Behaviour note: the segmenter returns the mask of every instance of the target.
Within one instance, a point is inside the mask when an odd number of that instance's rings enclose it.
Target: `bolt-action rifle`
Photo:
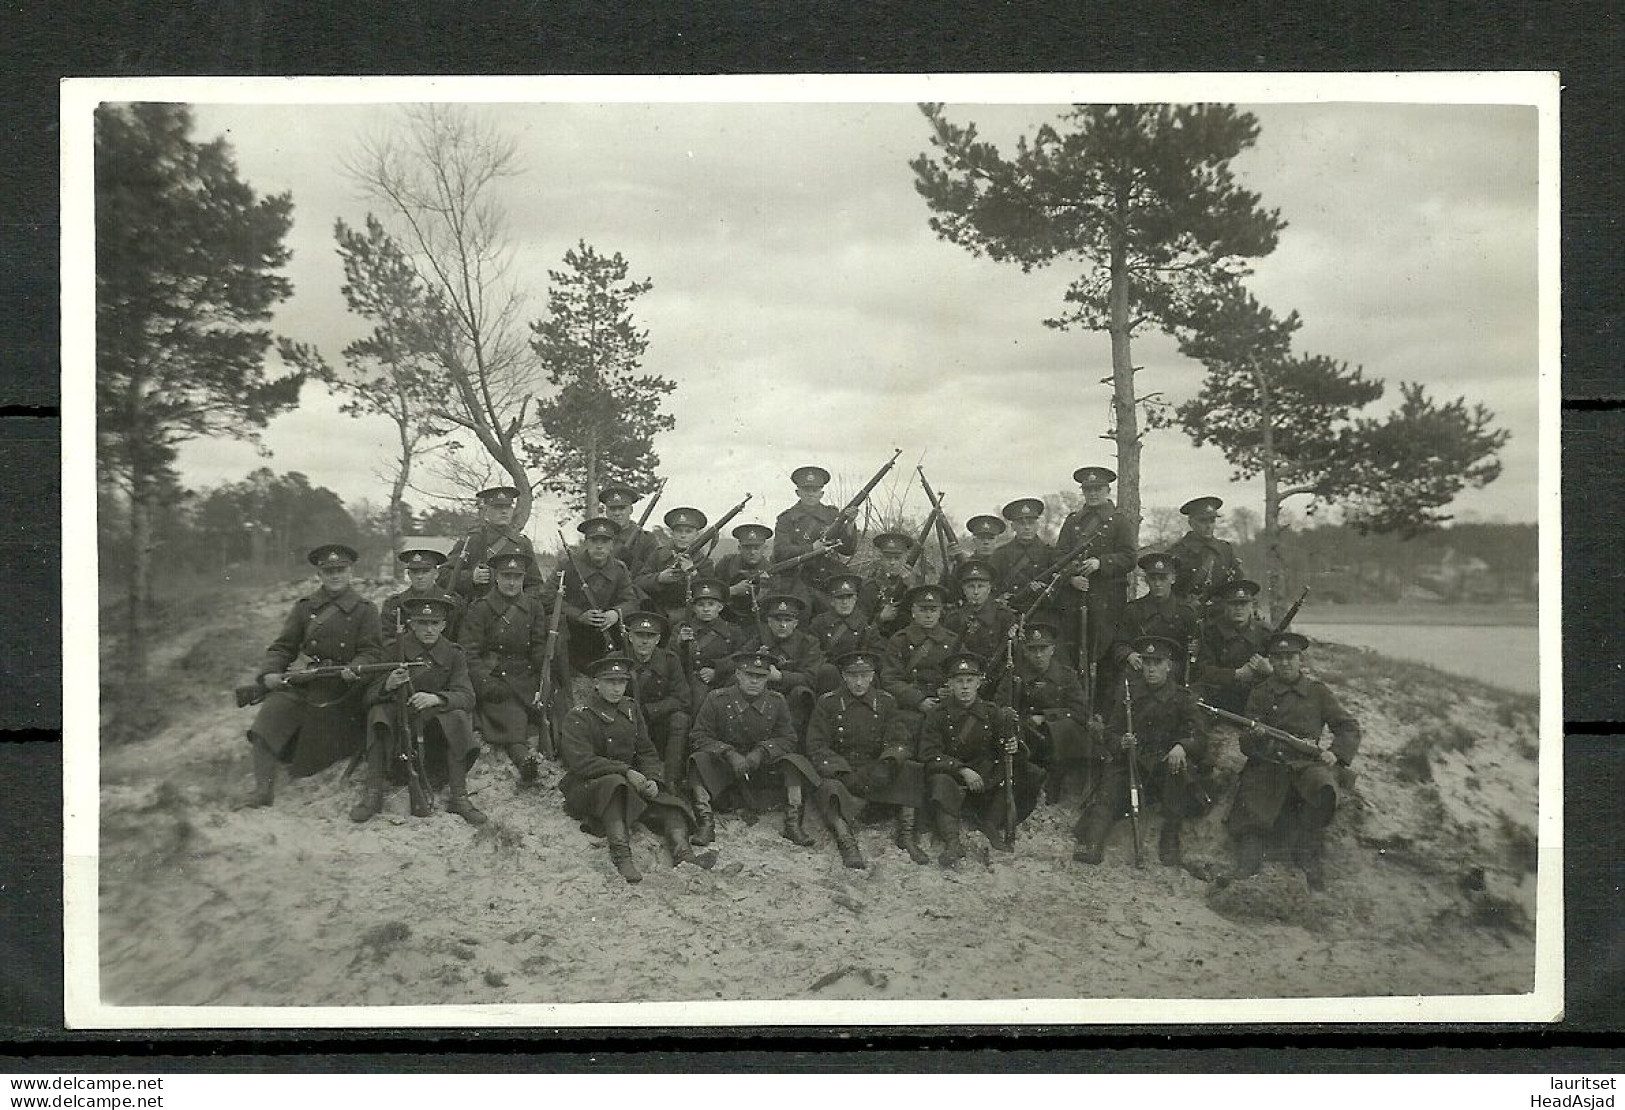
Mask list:
[[[819,541],[826,543],[834,543],[838,541],[842,530],[845,525],[856,519],[857,512],[873,491],[893,467],[901,452],[901,448],[896,448],[893,455],[846,504],[836,518],[819,537]]]
[[[558,573],[554,609],[550,616],[547,636],[544,646],[538,690],[532,703],[538,716],[538,731],[542,753],[549,760],[558,760],[558,738],[554,731],[553,703],[555,694],[553,667],[556,654],[564,605],[565,571],[561,568]]]
[[[566,557],[572,570],[574,570],[581,585],[584,597],[592,610],[602,612],[603,608],[597,600],[585,576],[575,558],[574,552],[566,540],[560,529],[558,535]],[[605,642],[606,650],[613,652],[617,650],[617,646],[607,627],[601,627],[599,630]],[[560,595],[560,608],[563,604],[563,590],[561,584]]]
[[[732,508],[720,518],[709,525],[695,536],[686,549],[692,559],[703,558],[706,549],[718,540],[721,530],[740,514],[754,495],[747,493],[746,497]]]
[[[1298,597],[1285,613],[1280,621],[1272,630],[1272,635],[1280,634],[1289,630],[1292,623],[1298,614],[1304,601],[1310,592],[1309,587],[1304,587]]]
[[[662,495],[667,483],[667,478],[661,478],[642,510],[636,524],[640,530],[646,525]]]
[[[301,686],[323,679],[340,677],[347,669],[362,678],[388,673],[401,666],[409,670],[427,667],[428,661],[419,660],[405,663],[350,664],[317,666],[283,673],[283,677],[290,686]],[[234,687],[234,696],[237,708],[242,708],[261,703],[269,692],[260,680],[253,684]]]
[[[1134,852],[1134,867],[1139,868],[1143,867],[1141,828],[1141,792],[1142,788],[1138,758],[1137,738],[1134,731],[1132,694],[1129,680],[1125,677],[1123,681],[1125,720],[1125,738],[1127,745],[1125,753],[1128,763],[1130,815]]]
[[[1324,750],[1319,744],[1266,724],[1214,706],[1199,700],[1197,705],[1203,710],[1221,719],[1250,731],[1256,732],[1297,754],[1318,761]]]

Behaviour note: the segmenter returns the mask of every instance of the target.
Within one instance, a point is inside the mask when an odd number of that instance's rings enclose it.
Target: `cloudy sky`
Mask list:
[[[545,311],[547,273],[578,240],[624,255],[654,285],[635,310],[651,337],[646,368],[677,383],[669,404],[677,426],[656,443],[670,482],[663,507],[691,503],[714,515],[752,492],[751,518],[768,521],[793,499],[787,474],[800,463],[822,463],[851,489],[900,446],[899,475],[921,459],[958,521],[1018,497],[1068,489],[1073,468],[1116,461],[1107,440],[1109,342],[1105,334],[1045,329],[1075,269],[1064,262],[1028,276],[934,238],[906,162],[927,148],[927,125],[913,103],[839,104],[509,104],[475,108],[518,139],[521,174],[502,185],[531,319]],[[1512,434],[1501,479],[1456,503],[1464,519],[1536,519],[1537,402],[1536,117],[1532,107],[1325,103],[1244,105],[1261,123],[1260,141],[1234,164],[1240,178],[1289,222],[1276,253],[1258,263],[1251,288],[1279,314],[1302,313],[1299,350],[1342,358],[1391,383],[1409,379],[1489,405]],[[400,120],[392,106],[240,105],[197,105],[197,135],[229,137],[246,180],[263,193],[291,191],[296,206],[289,274],[298,290],[274,321],[279,332],[319,346],[335,364],[344,343],[365,328],[346,312],[331,231],[337,217],[359,226],[368,208],[342,170],[343,155]],[[300,470],[350,501],[388,499],[378,466],[390,450],[390,425],[340,416],[334,398],[311,386],[299,410],[274,421],[263,439],[276,470]],[[1143,501],[1148,511],[1209,491],[1258,509],[1261,490],[1231,483],[1223,457],[1168,430],[1151,433],[1144,448]],[[1200,368],[1152,333],[1136,341],[1141,390],[1179,401],[1199,388]],[[1058,114],[1056,105],[950,103],[950,117],[974,122],[1003,147]],[[185,449],[182,480],[195,487],[236,479],[265,462],[244,444],[211,441]],[[541,501],[533,534],[549,537],[560,506]]]

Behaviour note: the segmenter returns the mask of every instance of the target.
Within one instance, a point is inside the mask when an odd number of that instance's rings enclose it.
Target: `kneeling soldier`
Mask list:
[[[382,810],[386,782],[409,785],[412,816],[429,816],[431,791],[440,780],[449,783],[447,810],[478,826],[488,819],[469,799],[465,775],[479,753],[471,718],[475,698],[464,650],[442,635],[455,603],[449,598],[425,598],[405,602],[401,608],[407,620],[407,633],[391,643],[388,662],[427,664],[420,667],[401,667],[377,679],[368,691],[367,780],[363,795],[350,810],[350,819],[362,823]]]
[[[851,828],[869,805],[899,807],[897,842],[917,865],[929,859],[917,840],[914,816],[923,796],[923,767],[914,757],[914,742],[892,696],[874,687],[879,661],[878,651],[858,650],[841,655],[837,663],[844,688],[824,694],[815,705],[807,735],[807,757],[822,780],[817,794],[844,864],[857,870],[867,866]]]
[[[518,552],[493,556],[490,565],[496,580],[492,589],[469,606],[462,621],[461,644],[467,655],[477,697],[478,724],[485,744],[504,751],[519,773],[521,787],[531,787],[539,782],[537,757],[527,738],[530,726],[549,727],[533,703],[539,688],[548,634],[548,612],[541,598],[523,592],[524,583],[533,570],[529,556]]]
[[[661,833],[673,859],[673,866],[688,862],[709,870],[717,858],[714,851],[695,853],[689,844],[692,815],[687,803],[664,787],[662,767],[647,733],[640,710],[626,695],[632,672],[626,656],[612,653],[596,661],[590,668],[593,690],[586,703],[572,708],[565,719],[560,747],[567,772],[560,784],[568,814],[587,825],[588,831],[606,837],[612,865],[629,884],[639,882],[642,876],[632,858],[629,839],[631,827],[639,821]]]
[[[662,761],[664,782],[674,789],[681,786],[687,752],[687,738],[692,718],[692,690],[678,657],[672,650],[660,647],[659,642],[670,626],[658,613],[639,611],[626,616],[624,626],[627,636],[633,699],[643,712],[653,744]]]
[[[944,847],[938,863],[953,868],[964,856],[959,823],[963,810],[983,829],[993,847],[1007,851],[1014,847],[1000,830],[1006,829],[1005,756],[1011,757],[1016,824],[1033,812],[1044,772],[1032,765],[1020,751],[1015,713],[978,697],[985,669],[980,657],[962,652],[946,660],[948,697],[926,715],[917,751],[925,769],[928,797]]]
[[[1312,756],[1269,736],[1256,727],[1242,734],[1239,745],[1248,759],[1242,769],[1228,822],[1236,841],[1237,876],[1255,875],[1262,863],[1265,833],[1274,830],[1290,834],[1295,856],[1312,890],[1324,889],[1324,830],[1334,816],[1342,788],[1353,777],[1348,769],[1361,743],[1361,728],[1325,683],[1305,675],[1302,669],[1302,654],[1310,642],[1299,633],[1272,633],[1266,645],[1273,673],[1257,685],[1248,696],[1244,715],[1258,724],[1285,732],[1319,747],[1324,729],[1331,730],[1331,745]]]
[[[782,835],[802,847],[814,843],[803,827],[803,783],[816,787],[820,780],[800,751],[785,696],[767,688],[770,672],[776,668],[777,658],[762,648],[738,653],[733,657],[735,685],[708,694],[690,731],[689,785],[698,825],[694,843],[710,844],[714,837],[713,804],[724,806],[735,799],[752,814],[771,808],[781,796],[787,805]]]
[[[1194,694],[1171,679],[1182,649],[1178,643],[1163,637],[1142,637],[1131,644],[1140,661],[1140,672],[1125,677],[1132,710],[1133,737],[1128,735],[1130,705],[1119,690],[1107,726],[1107,735],[1118,742],[1109,754],[1103,778],[1073,831],[1079,843],[1073,859],[1095,865],[1104,859],[1104,843],[1116,819],[1129,810],[1131,780],[1128,760],[1135,757],[1146,800],[1160,800],[1163,819],[1158,845],[1159,860],[1166,866],[1177,866],[1181,858],[1180,835],[1183,820],[1203,813],[1207,799],[1198,782],[1198,768],[1207,748]]]
[[[1035,622],[1021,627],[1014,671],[1003,676],[993,697],[997,703],[1016,709],[1035,760],[1046,769],[1046,791],[1051,804],[1060,801],[1063,781],[1071,774],[1082,780],[1082,793],[1087,798],[1094,783],[1093,777],[1098,761],[1097,743],[1091,732],[1089,708],[1076,672],[1054,660],[1059,639],[1058,630],[1049,623]]]

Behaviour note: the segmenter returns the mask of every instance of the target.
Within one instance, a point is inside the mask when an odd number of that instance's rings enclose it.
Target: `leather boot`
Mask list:
[[[274,801],[274,790],[277,762],[276,756],[264,742],[256,737],[251,741],[252,763],[255,783],[253,789],[238,800],[235,808],[263,808],[272,806]]]
[[[641,881],[642,875],[634,863],[628,842],[624,839],[609,839],[608,846],[610,859],[616,870],[627,883],[634,884]]]
[[[349,811],[349,818],[356,823],[363,823],[381,811],[384,799],[382,788],[373,784],[369,784]]]
[[[1240,878],[1250,877],[1257,874],[1262,865],[1264,854],[1264,838],[1259,832],[1245,832],[1238,835],[1235,844],[1235,877]]]
[[[1179,866],[1182,860],[1181,837],[1182,821],[1176,817],[1165,818],[1160,831],[1158,841],[1158,857],[1161,864],[1172,867]]]
[[[674,867],[687,863],[705,870],[713,869],[719,855],[712,849],[703,849],[697,853],[690,845],[690,839],[685,821],[677,814],[665,815],[662,825],[664,839],[672,855]]]
[[[1325,890],[1324,855],[1324,839],[1319,829],[1304,832],[1300,851],[1302,866],[1309,889],[1316,892]]]
[[[836,834],[836,843],[842,862],[847,868],[860,870],[866,869],[867,865],[857,841],[850,832]]]
[[[422,818],[431,816],[434,810],[433,800],[426,785],[411,777],[408,782],[408,792],[410,812],[413,817]]]
[[[1115,817],[1108,807],[1092,804],[1083,814],[1074,830],[1074,834],[1079,843],[1073,854],[1074,861],[1097,866],[1103,861],[1105,852],[1105,841],[1110,832]]]
[[[804,805],[787,805],[782,833],[783,837],[800,846],[805,847],[813,846],[815,841],[804,829],[802,824]]]
[[[939,865],[945,868],[955,868],[965,856],[960,834],[958,814],[940,813],[938,817],[938,833],[944,844],[943,850],[938,858]]]
[[[696,819],[696,828],[689,838],[692,845],[707,846],[713,843],[715,839],[714,813],[710,802],[694,798],[693,809]]]
[[[916,865],[929,864],[929,856],[919,842],[917,826],[917,810],[906,807],[899,810],[895,841]]]
[[[488,823],[489,817],[482,811],[476,807],[466,792],[454,792],[448,796],[445,809],[449,812],[461,817],[468,823],[475,826],[482,826]]]

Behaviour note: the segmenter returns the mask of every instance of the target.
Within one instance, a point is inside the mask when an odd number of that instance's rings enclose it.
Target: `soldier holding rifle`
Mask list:
[[[663,519],[670,533],[670,544],[659,549],[634,579],[634,584],[647,599],[646,608],[661,613],[672,625],[686,620],[692,601],[692,583],[697,574],[711,576],[713,569],[710,559],[698,550],[696,541],[707,527],[707,517],[699,509],[684,506],[670,510]]]
[[[407,588],[386,598],[381,607],[381,628],[385,643],[405,632],[404,618],[400,611],[404,602],[426,598],[449,597],[455,603],[448,621],[446,636],[456,639],[457,626],[464,607],[461,599],[444,593],[435,582],[437,569],[446,562],[446,557],[436,550],[424,548],[411,548],[400,551],[398,558],[406,572],[408,583]]]
[[[1141,662],[1134,648],[1135,642],[1147,636],[1163,637],[1183,646],[1175,661],[1175,680],[1183,686],[1189,682],[1188,661],[1198,653],[1201,633],[1200,614],[1195,606],[1176,597],[1173,592],[1178,565],[1172,556],[1160,553],[1149,553],[1139,559],[1138,564],[1146,580],[1148,592],[1125,606],[1111,654],[1119,673],[1140,673]]]
[[[1360,724],[1340,703],[1328,685],[1303,673],[1302,656],[1310,641],[1296,632],[1271,633],[1266,645],[1273,671],[1248,694],[1240,743],[1246,758],[1227,823],[1235,839],[1236,875],[1247,876],[1257,873],[1264,857],[1266,833],[1285,834],[1312,890],[1324,889],[1324,833],[1353,774],[1348,770],[1361,744]],[[1322,748],[1322,735],[1330,731],[1330,745]]]
[[[729,591],[720,579],[697,577],[694,584],[693,619],[686,628],[679,627],[673,647],[680,653],[691,652],[689,677],[693,691],[692,702],[697,709],[707,692],[727,685],[732,676],[731,657],[743,648],[750,635],[723,617],[725,599]]]
[[[1192,684],[1205,701],[1233,713],[1241,712],[1253,688],[1272,673],[1272,666],[1265,654],[1269,627],[1255,612],[1255,601],[1261,587],[1248,580],[1236,580],[1219,589],[1216,596],[1223,608],[1218,614],[1209,617],[1202,623]]]
[[[460,642],[468,657],[470,673],[478,699],[477,709],[480,732],[485,743],[504,752],[519,774],[520,785],[527,788],[538,783],[538,764],[535,750],[526,739],[531,725],[543,730],[550,726],[534,703],[545,667],[549,622],[548,608],[539,597],[522,592],[526,579],[534,574],[529,558],[517,551],[492,558],[495,586],[467,609]]]
[[[453,604],[446,598],[424,598],[405,605],[408,633],[391,644],[392,661],[400,665],[376,680],[368,690],[367,747],[367,778],[363,793],[348,814],[353,821],[364,822],[382,810],[386,783],[405,783],[410,788],[412,816],[423,817],[432,814],[432,793],[437,783],[448,783],[447,811],[478,827],[489,820],[470,800],[465,777],[479,753],[470,717],[476,701],[464,650],[443,635]]]
[[[1013,537],[987,557],[995,573],[995,588],[1008,601],[1037,577],[1046,568],[1050,566],[1059,553],[1039,537],[1039,528],[1045,509],[1044,502],[1037,498],[1020,498],[1007,503],[1002,510],[1003,517],[1011,523],[1015,533]]]
[[[350,546],[328,543],[311,550],[306,557],[319,576],[320,588],[297,601],[258,668],[255,686],[237,692],[239,706],[258,702],[260,707],[247,732],[253,759],[254,789],[238,804],[252,808],[272,806],[277,764],[287,764],[291,777],[308,776],[355,752],[364,726],[365,704],[360,680],[364,666],[377,663],[382,649],[378,607],[358,594],[351,584],[351,569],[358,556]],[[328,668],[307,681],[290,671],[297,660],[303,668]]]
[[[619,634],[618,625],[624,614],[637,608],[637,594],[624,564],[613,557],[613,542],[617,532],[612,520],[600,517],[587,520],[576,526],[584,538],[581,552],[571,549],[560,534],[568,571],[563,592],[564,610],[569,629],[568,658],[571,671],[581,671],[608,652],[618,648]]]
[[[889,637],[908,623],[909,615],[902,607],[902,599],[910,589],[922,580],[916,566],[923,551],[923,537],[930,531],[922,529],[922,542],[915,545],[908,536],[898,532],[884,532],[874,536],[873,545],[878,558],[860,585],[858,605],[883,637]]]
[[[497,555],[516,552],[526,555],[535,566],[535,553],[530,539],[512,528],[512,519],[519,491],[513,486],[499,486],[480,491],[476,496],[479,521],[475,528],[454,545],[440,571],[438,582],[442,590],[471,603],[488,590],[493,580],[490,562]],[[528,578],[525,584],[528,589],[537,584],[538,579]]]
[[[857,537],[853,525],[864,501],[894,465],[901,452],[899,448],[841,510],[822,503],[823,490],[830,481],[829,471],[817,466],[802,466],[792,471],[791,478],[796,490],[797,504],[779,514],[774,527],[773,562],[779,563],[814,552],[825,557],[810,559],[799,566],[798,574],[801,582],[810,592],[813,610],[821,611],[825,607],[823,591],[829,577],[844,568],[844,561],[856,553]]]
[[[1073,831],[1079,843],[1073,859],[1092,865],[1103,861],[1106,840],[1115,821],[1134,804],[1130,789],[1136,780],[1143,785],[1143,803],[1160,802],[1163,819],[1158,841],[1159,862],[1170,867],[1181,863],[1181,832],[1183,820],[1202,814],[1208,799],[1200,784],[1200,766],[1206,757],[1207,743],[1195,696],[1172,679],[1173,668],[1185,650],[1178,642],[1162,637],[1141,637],[1130,644],[1141,666],[1125,675],[1106,723],[1107,748],[1103,776]]]
[[[675,790],[683,782],[687,755],[687,737],[692,722],[693,692],[676,651],[659,646],[670,625],[659,613],[639,611],[627,615],[624,625],[626,636],[632,698],[642,710],[652,744],[661,758],[664,770],[662,781]],[[682,646],[675,641],[674,649]]]
[[[790,583],[783,583],[783,589],[767,580],[767,574],[770,562],[767,556],[766,543],[774,534],[772,529],[758,523],[747,523],[734,528],[731,533],[738,543],[738,551],[725,556],[716,564],[715,576],[727,585],[726,614],[730,621],[744,628],[754,627],[758,623],[760,597],[768,593],[789,592]]]
[[[636,491],[626,485],[614,484],[605,487],[600,491],[599,500],[605,515],[619,530],[614,539],[612,555],[624,564],[634,579],[643,572],[659,548],[658,539],[644,528],[664,489],[666,482],[662,479],[649,499],[637,521],[631,521],[632,508],[641,497]]]
[[[1090,730],[1090,713],[1077,672],[1055,660],[1059,633],[1053,625],[1037,620],[1020,625],[1012,668],[1000,667],[993,701],[1018,710],[1024,736],[1034,761],[1046,769],[1045,789],[1050,803],[1059,802],[1067,779],[1082,780],[1084,797],[1089,795],[1098,761],[1097,746]],[[1021,705],[1015,704],[1018,682]]]
[[[1067,516],[1056,545],[1063,552],[1074,546],[1082,536],[1098,530],[1099,536],[1057,590],[1059,624],[1065,653],[1074,659],[1092,703],[1097,709],[1109,704],[1115,668],[1110,665],[1109,652],[1126,599],[1127,575],[1135,563],[1134,525],[1109,499],[1109,488],[1117,475],[1107,468],[1086,466],[1074,471],[1073,478],[1079,485],[1085,504]]]
[[[1213,496],[1204,496],[1187,501],[1179,511],[1188,518],[1189,530],[1167,552],[1178,562],[1179,572],[1173,587],[1174,596],[1194,606],[1200,615],[1207,615],[1210,605],[1224,586],[1245,576],[1233,546],[1213,535],[1223,499]]]

